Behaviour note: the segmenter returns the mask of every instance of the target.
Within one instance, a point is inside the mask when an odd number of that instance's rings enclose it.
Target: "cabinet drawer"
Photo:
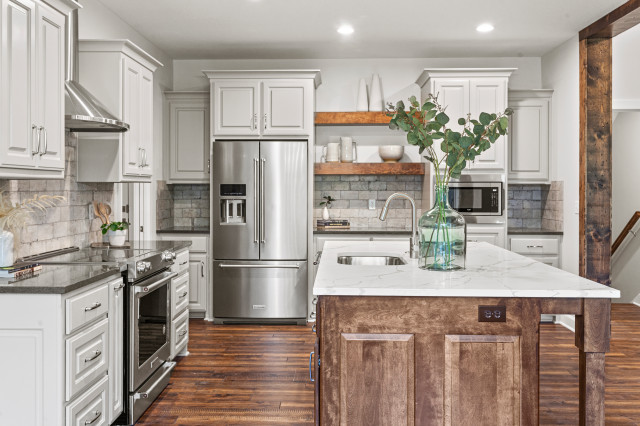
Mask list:
[[[511,251],[518,253],[527,255],[530,254],[558,254],[558,239],[522,238],[513,237],[511,240]]]
[[[542,256],[530,255],[532,256],[527,256],[529,257],[536,260],[540,262],[554,267],[559,268],[559,257],[557,256]]]
[[[192,241],[192,246],[190,246],[188,251],[193,252],[200,252],[205,253],[208,251],[208,247],[207,240],[208,242],[208,237],[203,236],[201,237],[191,237],[188,239]]]
[[[94,289],[70,298],[66,300],[66,334],[70,334],[108,312],[108,299],[109,297],[108,284],[104,284]]]
[[[188,307],[189,301],[189,272],[185,272],[181,275],[180,275],[173,279],[171,284],[172,288],[172,301],[171,318],[174,318]]]
[[[98,378],[106,373],[108,368],[108,319],[106,318],[88,329],[66,340],[66,397],[67,401],[71,400],[77,393],[88,386]]]
[[[177,253],[175,261],[174,259],[174,264],[171,268],[172,272],[176,272],[180,273],[189,269],[189,251],[185,250],[178,253]]]
[[[107,406],[108,394],[108,376],[106,376],[73,402],[66,407],[66,426],[88,426],[86,425],[97,426],[108,425]]]
[[[188,331],[189,319],[189,313],[190,312],[186,311],[179,316],[179,317],[172,321],[171,332],[171,343],[172,341],[171,350],[171,360],[180,352],[185,348],[188,342],[189,335]]]

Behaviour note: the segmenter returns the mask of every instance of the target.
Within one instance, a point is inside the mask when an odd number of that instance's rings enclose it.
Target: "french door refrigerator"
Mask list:
[[[307,209],[307,141],[214,141],[212,152],[212,209],[211,220],[213,244],[213,314],[215,323],[250,322],[283,322],[305,324],[307,312],[307,234],[308,230]]]

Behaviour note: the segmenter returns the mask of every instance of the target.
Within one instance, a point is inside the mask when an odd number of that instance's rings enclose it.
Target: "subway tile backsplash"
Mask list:
[[[89,207],[92,201],[111,202],[113,198],[114,183],[80,183],[76,181],[77,162],[77,139],[74,133],[66,133],[66,154],[65,175],[64,179],[56,180],[0,180],[0,190],[5,191],[13,203],[22,202],[36,195],[62,195],[66,199],[43,213],[38,212],[30,215],[26,227],[15,234],[14,239],[14,253],[16,258],[72,246],[86,247],[92,242],[102,241],[102,236],[100,230],[101,221],[90,212]]]
[[[209,184],[175,184],[169,185],[164,181],[158,181],[157,190],[157,219],[158,229],[165,229],[176,226],[210,227],[210,205]]]

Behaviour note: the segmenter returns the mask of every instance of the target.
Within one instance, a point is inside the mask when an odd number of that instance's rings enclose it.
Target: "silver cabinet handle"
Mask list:
[[[527,245],[527,248],[544,248],[544,246],[542,245]]]
[[[37,149],[35,150],[32,149],[32,156],[38,154],[39,154],[40,150],[41,139],[40,136],[40,131],[36,125],[32,125],[32,137],[33,135],[34,130],[36,131],[37,141]]]
[[[39,131],[43,132],[43,149],[41,152],[39,147],[39,155],[41,156],[45,154],[46,154],[48,148],[47,141],[47,132],[45,127],[43,126],[42,125],[39,129]]]
[[[92,306],[88,307],[85,307],[85,312],[94,310],[100,307],[101,306],[101,302],[95,302]]]
[[[141,168],[142,166],[142,148],[138,147],[138,167]]]
[[[184,291],[183,294],[179,295],[179,298],[183,298],[187,296],[188,292],[186,291]]]
[[[147,167],[149,166],[148,161],[148,157],[146,151],[147,150],[143,148],[143,160],[144,162],[143,167]]]
[[[114,291],[118,291],[123,288],[124,288],[124,283],[120,284],[118,286],[114,287]]]
[[[85,358],[84,361],[85,363],[90,362],[94,360],[99,357],[102,353],[100,350],[96,350],[93,356],[89,358]]]
[[[313,363],[313,359],[315,352],[311,352],[309,356],[309,377],[311,382],[315,382],[315,380],[313,377],[313,372],[312,367]]]
[[[318,251],[316,254],[315,261],[314,259],[313,265],[317,265],[319,264],[322,253],[322,251]]]
[[[266,112],[264,115],[264,123],[263,130],[266,130],[268,121]]]
[[[254,158],[254,243],[258,243],[259,238],[258,234],[259,230],[258,218],[259,214],[258,205],[258,197],[259,187],[258,170],[259,166],[258,164],[259,160],[256,158]]]
[[[220,268],[239,269],[243,268],[252,269],[279,269],[277,268],[286,269],[300,269],[300,266],[298,264],[294,265],[280,265],[276,264],[272,265],[250,264],[220,264],[219,266]]]
[[[93,419],[89,420],[85,420],[84,424],[87,425],[93,424],[96,421],[102,416],[102,412],[98,411],[95,411],[95,416]]]
[[[256,130],[257,128],[257,113],[254,113],[252,121],[252,130]]]
[[[260,236],[261,234],[260,241],[262,243],[266,243],[265,230],[265,197],[264,190],[265,192],[264,171],[266,163],[266,159],[261,157],[260,178]]]
[[[205,278],[203,277],[205,276],[204,271],[205,266],[204,262],[201,262],[201,277]]]
[[[184,331],[180,332],[178,336],[181,337],[187,334],[187,330],[182,330]]]
[[[182,262],[178,265],[181,266],[185,265],[189,262],[187,261],[185,261],[183,262]]]

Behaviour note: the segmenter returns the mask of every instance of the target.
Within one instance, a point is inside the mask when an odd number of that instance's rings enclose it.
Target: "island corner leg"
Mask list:
[[[609,299],[584,299],[582,315],[576,316],[576,345],[579,350],[579,425],[605,425],[605,353],[609,350],[610,338],[610,317],[611,303]]]

